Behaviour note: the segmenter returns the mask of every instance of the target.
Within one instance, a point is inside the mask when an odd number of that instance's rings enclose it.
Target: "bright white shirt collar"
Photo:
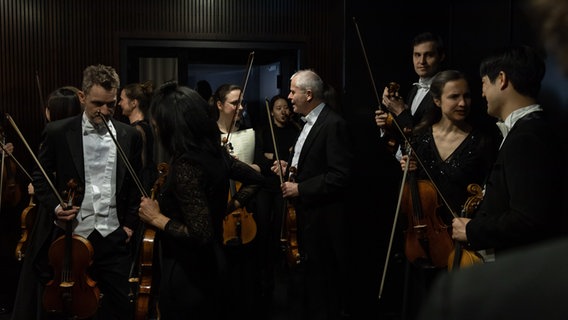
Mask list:
[[[518,120],[523,117],[530,113],[543,110],[539,104],[534,104],[514,110],[504,121],[499,121],[496,123],[501,132],[503,136],[503,141],[504,141],[508,134],[511,129]],[[502,142],[501,145],[504,143]]]
[[[313,125],[317,119],[323,108],[325,104],[323,102],[318,105],[318,106],[308,113],[309,114],[301,118],[302,120],[311,125]]]

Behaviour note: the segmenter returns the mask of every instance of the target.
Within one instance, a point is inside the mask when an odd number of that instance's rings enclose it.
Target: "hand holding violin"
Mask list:
[[[409,156],[407,155],[403,155],[401,158],[400,162],[402,170],[404,171],[406,168],[407,161],[409,161],[408,164],[408,169],[409,171],[413,171],[417,169],[417,164],[416,160],[412,159],[409,160]]]
[[[386,106],[388,110],[398,116],[401,112],[405,110],[406,106],[403,100],[398,94],[398,92],[393,92],[392,88],[386,87],[384,88],[382,99],[382,103]]]
[[[73,221],[75,218],[80,208],[79,206],[74,206],[74,205],[70,207],[66,209],[65,210],[62,206],[58,206],[55,211],[56,218],[59,220],[66,221]]]
[[[158,201],[147,197],[142,197],[141,200],[139,210],[139,215],[142,221],[155,227],[161,230],[164,230],[167,223],[170,219],[161,213]]]
[[[452,238],[458,241],[465,242],[467,242],[467,238],[466,227],[467,223],[472,219],[468,218],[457,217],[452,220]]]

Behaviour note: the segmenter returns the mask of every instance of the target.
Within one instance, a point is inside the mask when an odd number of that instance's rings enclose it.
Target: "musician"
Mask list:
[[[34,272],[41,272],[39,280],[43,283],[52,279],[54,270],[49,269],[46,255],[52,241],[64,230],[59,227],[72,220],[74,224],[73,234],[87,239],[94,249],[91,267],[87,271],[103,295],[95,319],[126,319],[131,317],[128,294],[130,287],[128,281],[131,262],[129,240],[138,223],[138,207],[140,192],[136,187],[124,163],[119,157],[117,147],[103,122],[105,121],[122,148],[134,171],[139,173],[142,146],[140,136],[134,128],[112,118],[117,102],[119,78],[114,68],[103,65],[91,65],[83,70],[82,90],[78,93],[81,104],[84,110],[80,115],[48,123],[44,129],[38,157],[47,177],[38,169],[33,172],[35,194],[40,208],[32,242],[26,260],[30,260]],[[71,178],[76,181],[83,192],[81,205],[63,208],[48,182],[47,178],[52,181],[57,191],[62,194]],[[35,302],[31,300],[11,316],[15,319],[31,319],[41,301],[41,295]],[[20,291],[33,297],[35,291],[21,287]],[[20,311],[28,315],[19,315]]]
[[[214,111],[218,114],[216,118],[219,132],[221,136],[221,142],[228,150],[232,156],[241,161],[248,164],[255,170],[260,173],[261,169],[254,161],[254,156],[257,134],[255,129],[246,125],[243,119],[244,108],[243,103],[243,88],[239,85],[227,83],[218,86],[213,95]],[[255,235],[253,240],[243,245],[228,245],[224,246],[228,261],[229,278],[231,282],[230,290],[232,297],[230,307],[233,311],[233,316],[246,318],[251,317],[260,310],[257,305],[259,298],[259,272],[257,267],[259,240]],[[231,183],[230,196],[237,190],[242,182],[234,179]],[[249,202],[246,209],[251,213],[258,231],[257,215]]]
[[[493,136],[474,124],[470,119],[471,105],[471,95],[468,80],[464,74],[456,70],[446,70],[438,73],[432,78],[429,92],[436,106],[425,114],[422,121],[416,126],[410,139],[413,155],[404,155],[400,161],[403,171],[408,166],[409,172],[416,172],[417,179],[430,181],[435,184],[446,202],[440,197],[436,199],[442,206],[433,212],[423,212],[424,215],[437,215],[444,225],[451,226],[452,214],[458,214],[468,197],[467,186],[473,182],[482,186],[496,155],[498,145]],[[418,259],[409,266],[407,275],[409,284],[406,311],[413,319],[422,301],[426,297],[431,283],[435,276],[446,269],[434,265],[427,259]],[[418,165],[417,157],[424,166]],[[433,250],[442,250],[442,248],[433,248]],[[406,221],[407,226],[413,221]],[[450,232],[446,235],[450,240]]]
[[[255,135],[254,129],[246,126],[243,122],[242,87],[232,84],[223,84],[218,87],[213,96],[214,105],[216,106],[217,120],[217,124],[222,137],[222,143],[226,145],[235,157],[240,157],[240,160],[252,166],[256,171],[260,172],[258,165],[253,163],[254,157]]]
[[[272,128],[268,122],[257,131],[255,146],[255,162],[260,168],[262,173],[265,177],[265,183],[254,198],[255,208],[255,217],[257,222],[257,237],[259,246],[260,282],[262,296],[270,301],[274,287],[274,267],[278,261],[281,243],[283,214],[286,208],[280,188],[280,177],[270,170],[272,165],[277,158],[289,161],[291,151],[300,132],[301,128],[294,122],[291,104],[285,96],[275,95],[268,102],[269,119],[272,123]],[[276,151],[274,145],[276,141]],[[268,303],[264,303],[265,308]]]
[[[306,122],[295,144],[291,161],[280,160],[284,171],[288,171],[289,166],[297,168],[296,182],[285,181],[281,186],[282,195],[293,203],[297,213],[298,243],[300,252],[305,294],[303,310],[304,319],[339,319],[345,310],[346,278],[346,264],[347,260],[344,213],[346,208],[346,196],[351,177],[352,154],[347,125],[344,119],[326,103],[324,94],[326,87],[320,76],[311,70],[305,69],[292,74],[288,99],[292,102],[294,112],[301,114]],[[280,174],[279,164],[275,162],[272,167],[273,172]]]
[[[542,241],[532,244],[515,247],[499,255],[493,264],[489,265],[473,267],[458,273],[447,274],[440,278],[433,287],[429,301],[425,303],[420,315],[420,320],[439,319],[463,319],[467,318],[478,319],[562,319],[566,317],[565,296],[557,293],[567,291],[568,281],[566,270],[568,261],[564,253],[568,248],[568,238],[563,237],[558,240]],[[551,0],[532,0],[527,2],[526,8],[538,26],[538,30],[551,52],[558,60],[565,77],[568,75],[568,59],[566,42],[561,40],[568,25],[564,18],[568,13],[568,3]],[[553,153],[551,166],[558,165],[563,154],[557,145]],[[563,165],[553,169],[554,175],[545,178],[557,180],[556,176],[566,174],[566,169]],[[522,130],[521,123],[516,123],[506,139],[513,138],[516,131]],[[495,101],[495,93],[486,95],[488,100]],[[533,189],[524,182],[521,186],[536,191],[541,185]],[[557,218],[552,218],[551,223],[563,223]],[[501,71],[500,77],[508,76],[509,72]],[[501,149],[507,148],[506,141]],[[528,152],[534,152],[534,145]],[[566,196],[566,188],[561,195]],[[543,207],[542,215],[547,214]],[[519,86],[513,81],[513,87]],[[484,303],[483,309],[478,307]],[[512,160],[517,160],[518,154]],[[562,132],[564,128],[557,128]],[[563,215],[567,212],[564,208]],[[486,80],[493,78],[488,76]]]
[[[392,96],[387,86],[384,90],[382,98],[382,102],[391,113],[401,130],[407,129],[411,131],[421,120],[423,115],[436,107],[430,94],[428,94],[432,78],[437,73],[442,69],[446,57],[444,44],[441,37],[430,32],[424,32],[415,36],[412,41],[412,59],[415,73],[419,77],[418,82],[414,83],[412,88],[409,92],[406,101],[398,95]],[[388,114],[379,108],[375,112],[375,120],[378,127],[381,128],[381,133],[384,134],[384,129],[387,128],[387,118]],[[403,138],[399,136],[400,132],[394,132],[399,144],[403,142]],[[400,157],[400,150],[393,150],[397,151]]]
[[[150,108],[150,113],[158,138],[170,157],[167,175],[156,200],[142,197],[139,213],[142,220],[158,229],[161,243],[161,284],[159,290],[159,306],[161,317],[165,319],[184,319],[188,317],[199,319],[227,319],[237,311],[229,308],[235,298],[228,293],[228,284],[225,253],[221,248],[223,238],[222,221],[226,214],[238,207],[244,206],[257,189],[264,178],[248,165],[232,157],[221,144],[218,126],[209,114],[209,107],[205,100],[194,90],[171,82],[163,85],[157,91]],[[229,191],[229,178],[247,182],[248,187],[241,188],[227,207],[227,195]]]
[[[147,81],[143,83],[131,83],[125,86],[120,92],[120,97],[119,104],[122,114],[126,116],[130,125],[136,128],[141,135],[143,144],[142,157],[141,161],[142,165],[141,179],[147,193],[149,193],[151,188],[157,177],[156,164],[154,160],[154,137],[152,128],[147,115],[151,99],[153,95],[154,85],[152,81]]]
[[[498,125],[504,136],[497,158],[487,182],[483,201],[473,218],[455,218],[452,223],[454,239],[469,243],[472,249],[495,249],[495,259],[499,260],[499,254],[508,250],[559,236],[564,234],[562,219],[567,215],[562,209],[562,187],[565,182],[558,170],[564,167],[562,151],[559,137],[550,124],[544,109],[537,101],[537,97],[545,71],[545,63],[535,49],[527,46],[517,46],[503,49],[482,61],[480,68],[483,95],[487,101],[489,114],[499,119]]]

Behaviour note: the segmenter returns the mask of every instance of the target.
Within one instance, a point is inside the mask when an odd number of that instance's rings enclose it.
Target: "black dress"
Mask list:
[[[453,211],[458,215],[469,195],[467,191],[467,186],[472,183],[482,186],[496,157],[498,145],[492,137],[480,129],[473,129],[451,155],[445,161],[441,158],[435,143],[431,127],[411,138],[413,149],[422,162],[427,172],[419,166],[417,174],[419,179],[429,179],[428,174]],[[451,225],[452,216],[445,206],[441,206],[445,212],[440,212],[442,219]]]
[[[417,132],[410,139],[412,148],[424,167],[423,169],[418,163],[418,168],[415,174],[417,179],[431,180],[435,185],[454,213],[459,215],[463,205],[470,195],[467,190],[467,186],[472,183],[483,185],[498,151],[498,145],[493,136],[480,129],[473,129],[468,135],[447,159],[442,159],[435,144],[431,126]],[[429,264],[411,263],[407,259],[406,268],[405,295],[403,311],[408,313],[408,319],[414,319],[423,301],[427,296],[434,279],[441,273],[447,272],[446,268],[434,267]],[[453,216],[439,195],[440,206],[436,213],[447,226],[451,226]],[[451,231],[448,227],[448,237],[451,241]]]
[[[223,319],[223,312],[227,312],[226,281],[226,259],[221,248],[222,238],[222,220],[227,211],[227,197],[229,185],[229,178],[241,181],[245,184],[234,197],[242,203],[246,203],[262,181],[262,176],[256,172],[248,165],[233,158],[225,151],[220,157],[203,152],[197,151],[191,154],[186,154],[175,160],[170,166],[166,181],[158,197],[160,208],[163,214],[171,218],[163,232],[159,233],[159,240],[161,252],[161,272],[159,298],[160,314],[165,319],[186,319],[188,315],[197,319]]]

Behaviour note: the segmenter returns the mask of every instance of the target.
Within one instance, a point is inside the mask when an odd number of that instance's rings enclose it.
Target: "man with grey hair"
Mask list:
[[[294,205],[297,217],[297,236],[300,256],[299,263],[304,279],[305,289],[303,316],[307,319],[340,319],[345,302],[347,271],[346,234],[344,216],[346,204],[346,196],[351,177],[352,153],[350,147],[349,134],[346,121],[325,102],[326,85],[313,70],[300,70],[291,77],[290,91],[288,98],[292,103],[294,112],[300,114],[305,123],[295,144],[290,163],[280,159],[283,171],[288,173],[295,172],[295,180],[289,179],[281,185],[282,194]],[[275,162],[272,168],[273,172],[280,174],[279,164]]]

